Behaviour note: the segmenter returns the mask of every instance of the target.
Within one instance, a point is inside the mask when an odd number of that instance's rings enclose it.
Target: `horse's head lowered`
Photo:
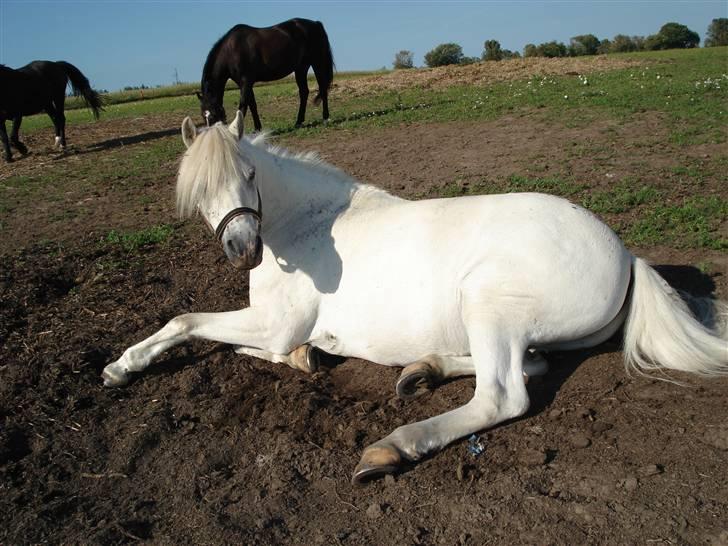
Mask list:
[[[196,211],[200,212],[208,225],[221,243],[228,258],[235,267],[249,269],[256,267],[262,261],[262,242],[260,236],[262,217],[262,204],[255,177],[255,168],[251,161],[244,157],[238,142],[243,132],[243,115],[238,111],[235,119],[228,128],[221,122],[198,132],[190,117],[185,118],[182,125],[182,138],[188,149],[181,162],[177,183],[177,208],[181,217],[189,217]]]
[[[211,92],[203,90],[202,94],[197,92],[197,96],[200,102],[201,113],[203,118],[208,126],[211,126],[218,122],[226,122],[226,113],[223,104],[222,99],[214,99]]]

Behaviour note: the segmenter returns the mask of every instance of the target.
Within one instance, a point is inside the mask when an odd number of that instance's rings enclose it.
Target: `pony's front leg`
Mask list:
[[[19,139],[19,131],[21,124],[22,120],[22,116],[16,116],[13,120],[13,124],[10,137],[10,142],[21,154],[25,155],[29,152],[27,148]]]
[[[273,327],[270,315],[263,309],[253,307],[237,311],[217,313],[192,313],[178,316],[171,320],[158,332],[141,342],[127,349],[118,360],[106,366],[102,374],[105,386],[112,387],[124,386],[128,381],[130,373],[144,370],[154,358],[169,348],[194,338],[198,338],[248,347],[269,349],[275,352],[287,353],[300,344],[289,338],[292,331]]]
[[[513,342],[506,337],[493,334],[499,330],[496,324],[489,325],[485,322],[468,328],[468,332],[476,375],[476,389],[473,397],[466,405],[441,415],[416,423],[400,427],[384,438],[366,448],[354,472],[353,481],[359,483],[381,475],[398,471],[404,461],[417,461],[427,454],[437,451],[453,441],[523,414],[530,404],[523,378],[523,360],[526,350],[525,343]]]

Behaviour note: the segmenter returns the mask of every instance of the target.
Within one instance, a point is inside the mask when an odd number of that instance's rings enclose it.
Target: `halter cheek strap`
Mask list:
[[[227,226],[234,218],[245,214],[249,214],[256,218],[260,224],[262,221],[262,202],[259,191],[256,187],[256,189],[258,200],[258,209],[254,209],[249,207],[241,207],[235,208],[226,214],[220,222],[215,230],[215,235],[218,241],[221,241],[222,237]]]

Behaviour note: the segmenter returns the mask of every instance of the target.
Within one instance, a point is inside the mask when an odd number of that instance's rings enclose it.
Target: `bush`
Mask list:
[[[486,61],[500,61],[503,57],[503,52],[500,43],[496,40],[486,40],[484,43],[484,50],[482,55],[482,59]]]
[[[700,38],[698,34],[687,27],[678,23],[671,22],[663,25],[657,34],[649,36],[645,41],[645,48],[649,50],[679,49],[684,48],[694,48],[699,44]]]
[[[728,18],[716,18],[718,19],[713,19],[708,28],[705,41],[705,47],[723,46],[728,45]]]
[[[425,62],[428,67],[433,67],[456,64],[460,64],[464,56],[463,55],[462,48],[458,44],[452,43],[445,43],[437,46],[425,55]]]
[[[597,52],[600,44],[600,40],[592,34],[589,34],[572,37],[570,41],[569,54],[572,56],[595,55]]]
[[[408,69],[414,67],[413,60],[413,52],[406,50],[402,50],[395,54],[395,58],[393,64],[393,69]]]
[[[543,57],[553,58],[558,57],[567,57],[567,49],[565,45],[560,42],[552,41],[546,43],[540,44],[537,48],[537,55]]]

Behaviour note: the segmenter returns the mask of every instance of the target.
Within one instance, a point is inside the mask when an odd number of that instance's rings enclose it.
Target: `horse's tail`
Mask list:
[[[697,310],[697,319],[691,312],[687,304],[674,289],[667,284],[661,276],[642,259],[633,258],[633,282],[631,302],[625,326],[624,345],[625,365],[638,371],[665,368],[690,372],[707,376],[717,376],[728,375],[728,307],[725,303],[704,298],[688,298],[692,308]]]
[[[316,21],[316,29],[320,32],[319,39],[321,40],[323,49],[322,56],[319,60],[319,64],[314,66],[314,68],[319,86],[319,89],[313,101],[317,105],[322,101],[322,94],[327,93],[330,88],[333,81],[335,65],[329,40],[323,25],[320,21]]]
[[[95,118],[98,119],[103,108],[103,102],[101,97],[96,91],[91,88],[89,81],[80,70],[70,63],[63,61],[56,62],[63,68],[71,84],[74,95],[82,97],[87,107],[91,109]]]

